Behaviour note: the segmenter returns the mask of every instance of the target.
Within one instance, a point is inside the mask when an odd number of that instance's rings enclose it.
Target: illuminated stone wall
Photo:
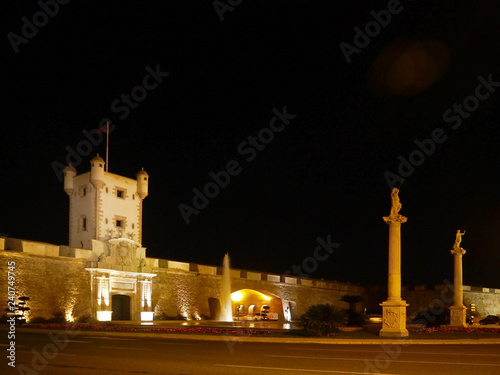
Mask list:
[[[207,275],[177,270],[166,270],[158,269],[157,276],[153,280],[153,289],[152,300],[155,307],[155,314],[157,318],[163,315],[170,318],[180,315],[185,318],[194,319],[210,317],[208,298],[220,298],[221,277],[216,275]]]
[[[483,316],[492,315],[496,315],[500,314],[500,289],[488,288],[482,288],[476,287],[464,286],[464,304],[469,309],[471,304],[475,304],[476,311],[480,313],[482,317]]]
[[[153,280],[153,303],[156,317],[175,317],[179,315],[191,319],[197,319],[201,317],[210,317],[209,298],[220,298],[222,268],[162,260],[158,260],[159,267],[154,271],[158,274]],[[288,302],[293,302],[292,319],[298,319],[312,304],[329,303],[342,308],[348,308],[347,304],[339,300],[344,294],[359,294],[364,295],[366,289],[360,285],[287,276],[231,269],[232,292],[244,289],[252,289],[279,299],[283,302],[284,307],[288,306]],[[283,319],[283,311],[273,311],[279,314],[280,319]],[[356,306],[361,310],[364,306],[363,301]]]
[[[454,301],[453,294],[453,285],[430,285],[408,286],[403,287],[402,296],[409,304],[407,311],[408,316],[422,309],[426,309],[430,307],[435,307],[435,310],[440,311],[443,306],[448,307],[452,305]],[[483,316],[500,314],[500,289],[465,286],[463,286],[464,294],[464,304],[467,309],[470,309],[471,304],[475,304],[476,310]]]
[[[286,282],[276,282],[261,280],[249,280],[245,278],[232,279],[232,285],[233,291],[241,289],[253,289],[264,293],[269,292],[286,302],[290,301],[295,303],[292,313],[292,319],[297,319],[312,305],[329,303],[340,308],[347,308],[348,304],[340,301],[341,297],[346,294],[360,294],[364,295],[364,287],[347,283],[331,282],[323,282],[325,284],[321,286],[309,285],[304,285],[306,281],[313,281],[322,283],[318,280],[302,279],[297,277],[294,284],[289,280]],[[283,311],[278,311],[280,317],[283,317]],[[357,307],[361,309],[362,302]],[[266,278],[266,273],[262,276]],[[284,276],[280,278],[284,280]]]
[[[4,251],[0,251],[2,271],[7,274],[7,261],[12,260],[16,261],[16,282],[17,296],[25,295],[31,298],[29,305],[31,309],[29,317],[49,318],[60,311],[70,317],[78,317],[91,316],[91,300],[90,273],[84,268],[92,263],[89,261],[92,251],[17,239],[6,239]],[[153,278],[152,301],[156,318],[175,318],[179,316],[190,319],[211,318],[209,303],[210,298],[220,299],[222,267],[193,264],[159,259],[147,258],[149,264],[154,266],[148,270],[158,275]],[[343,294],[363,294],[365,290],[363,286],[330,281],[318,280],[241,270],[231,269],[232,292],[242,289],[252,289],[279,299],[274,306],[291,306],[292,319],[297,319],[311,304],[330,303],[345,309],[348,305],[339,301]],[[7,289],[3,288],[0,298],[7,299]],[[281,320],[284,316],[283,311],[273,311],[279,314]],[[362,309],[363,302],[357,305]]]
[[[365,286],[342,282],[310,279],[251,271],[231,269],[232,292],[244,289],[252,289],[279,298],[283,303],[283,307],[293,302],[292,319],[298,319],[311,305],[329,303],[344,309],[349,307],[347,303],[339,301],[343,295],[362,295],[365,299],[356,305],[357,310],[361,311],[366,307],[369,313],[381,312],[380,303],[388,296],[385,286]],[[210,316],[208,298],[220,298],[221,268],[187,263],[159,260],[160,267],[154,270],[158,275],[153,281],[153,302],[156,317],[163,314],[169,317],[180,315],[189,318],[206,317]],[[408,316],[430,306],[449,306],[453,304],[453,297],[450,287],[445,285],[402,286],[402,296],[409,304],[407,311]],[[476,310],[483,316],[500,313],[500,289],[484,288],[464,286],[464,304],[469,308],[471,304],[476,304]],[[282,319],[283,312],[277,311]]]
[[[28,318],[39,317],[49,319],[59,312],[69,317],[79,317],[90,316],[90,282],[89,273],[84,268],[86,260],[61,257],[53,257],[9,251],[0,251],[0,266],[2,274],[2,287],[0,291],[0,300],[7,301],[8,297],[7,272],[7,263],[15,261],[15,280],[16,298],[26,296],[30,298],[27,305],[31,310],[26,313]]]
[[[56,313],[62,313],[69,317],[81,317],[92,316],[90,274],[85,268],[91,264],[92,251],[31,241],[7,238],[0,240],[0,270],[3,276],[0,298],[6,301],[8,296],[7,273],[7,265],[9,261],[15,261],[16,297],[27,296],[31,299],[28,305],[31,309],[29,318],[39,317],[50,318]],[[142,271],[157,275],[152,278],[152,304],[156,318],[175,318],[179,315],[189,319],[212,318],[208,299],[221,299],[220,293],[222,277],[222,267],[194,264],[160,259],[146,258],[145,265],[146,271],[141,267]],[[379,309],[378,304],[386,298],[384,287],[368,286],[332,281],[302,278],[291,275],[268,274],[263,272],[231,269],[232,292],[244,289],[251,289],[278,299],[268,304],[281,307],[285,310],[289,306],[292,319],[298,319],[312,304],[329,303],[342,308],[348,308],[348,304],[339,300],[345,294],[364,296],[364,300],[356,305],[359,312],[365,307],[372,311]],[[410,305],[407,311],[407,315],[433,304],[443,304],[448,307],[452,302],[452,296],[447,285],[403,287],[402,296]],[[464,302],[468,308],[472,302],[483,316],[500,313],[500,289],[495,289],[464,286]],[[271,311],[279,314],[280,319],[284,319],[284,311]],[[123,271],[123,265],[107,265]],[[138,267],[133,267],[128,271],[133,273]],[[141,255],[144,249],[140,247]]]

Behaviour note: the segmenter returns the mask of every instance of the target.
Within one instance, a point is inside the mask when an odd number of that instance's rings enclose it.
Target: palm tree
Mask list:
[[[307,329],[313,330],[317,335],[324,336],[329,336],[338,331],[338,327],[346,325],[347,319],[347,315],[345,311],[329,304],[319,304],[310,306],[306,313],[301,316],[300,325]]]
[[[363,296],[359,295],[343,295],[340,300],[349,304],[349,310],[354,312],[357,309],[355,308],[357,303],[362,301],[363,300]]]

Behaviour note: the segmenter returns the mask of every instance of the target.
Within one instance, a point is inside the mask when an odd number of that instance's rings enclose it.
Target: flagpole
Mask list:
[[[106,136],[106,172],[108,172],[109,166],[109,160],[108,162],[109,154],[109,121],[107,121]]]

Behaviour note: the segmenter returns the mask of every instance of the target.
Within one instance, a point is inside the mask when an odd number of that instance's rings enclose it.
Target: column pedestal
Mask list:
[[[455,327],[466,327],[468,326],[466,322],[466,307],[464,306],[451,306],[450,309],[450,326]]]
[[[382,328],[379,333],[379,336],[388,337],[393,337],[400,338],[409,336],[409,333],[406,327],[406,308],[408,305],[404,300],[398,301],[385,301],[379,305],[383,307],[383,322]]]

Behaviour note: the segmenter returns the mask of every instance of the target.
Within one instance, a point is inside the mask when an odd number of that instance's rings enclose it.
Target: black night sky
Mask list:
[[[499,3],[495,1],[264,1],[87,1],[62,1],[45,12],[36,1],[1,1],[3,98],[2,102],[0,232],[12,237],[67,245],[68,198],[53,166],[66,164],[69,149],[76,152],[70,159],[80,173],[87,172],[92,155],[105,155],[105,141],[85,149],[83,131],[95,133],[107,118],[111,121],[109,171],[132,178],[142,166],[150,174],[149,195],[144,202],[143,245],[148,248],[148,256],[219,266],[225,253],[230,252],[232,267],[282,273],[313,255],[318,236],[341,245],[308,276],[315,278],[375,284],[386,284],[388,228],[382,219],[390,211],[390,187],[386,180],[387,172],[406,175],[399,194],[408,222],[402,226],[402,283],[433,284],[453,279],[453,258],[450,252],[457,229],[465,229],[464,284],[500,288],[500,205],[499,146],[500,52]],[[180,203],[193,207],[193,189],[202,190],[230,161],[237,161],[240,172],[197,214],[190,215],[188,226],[179,209]],[[269,122],[286,108],[289,118],[285,127],[280,120]],[[158,79],[143,79],[154,70]],[[409,169],[409,158],[417,165]]]

